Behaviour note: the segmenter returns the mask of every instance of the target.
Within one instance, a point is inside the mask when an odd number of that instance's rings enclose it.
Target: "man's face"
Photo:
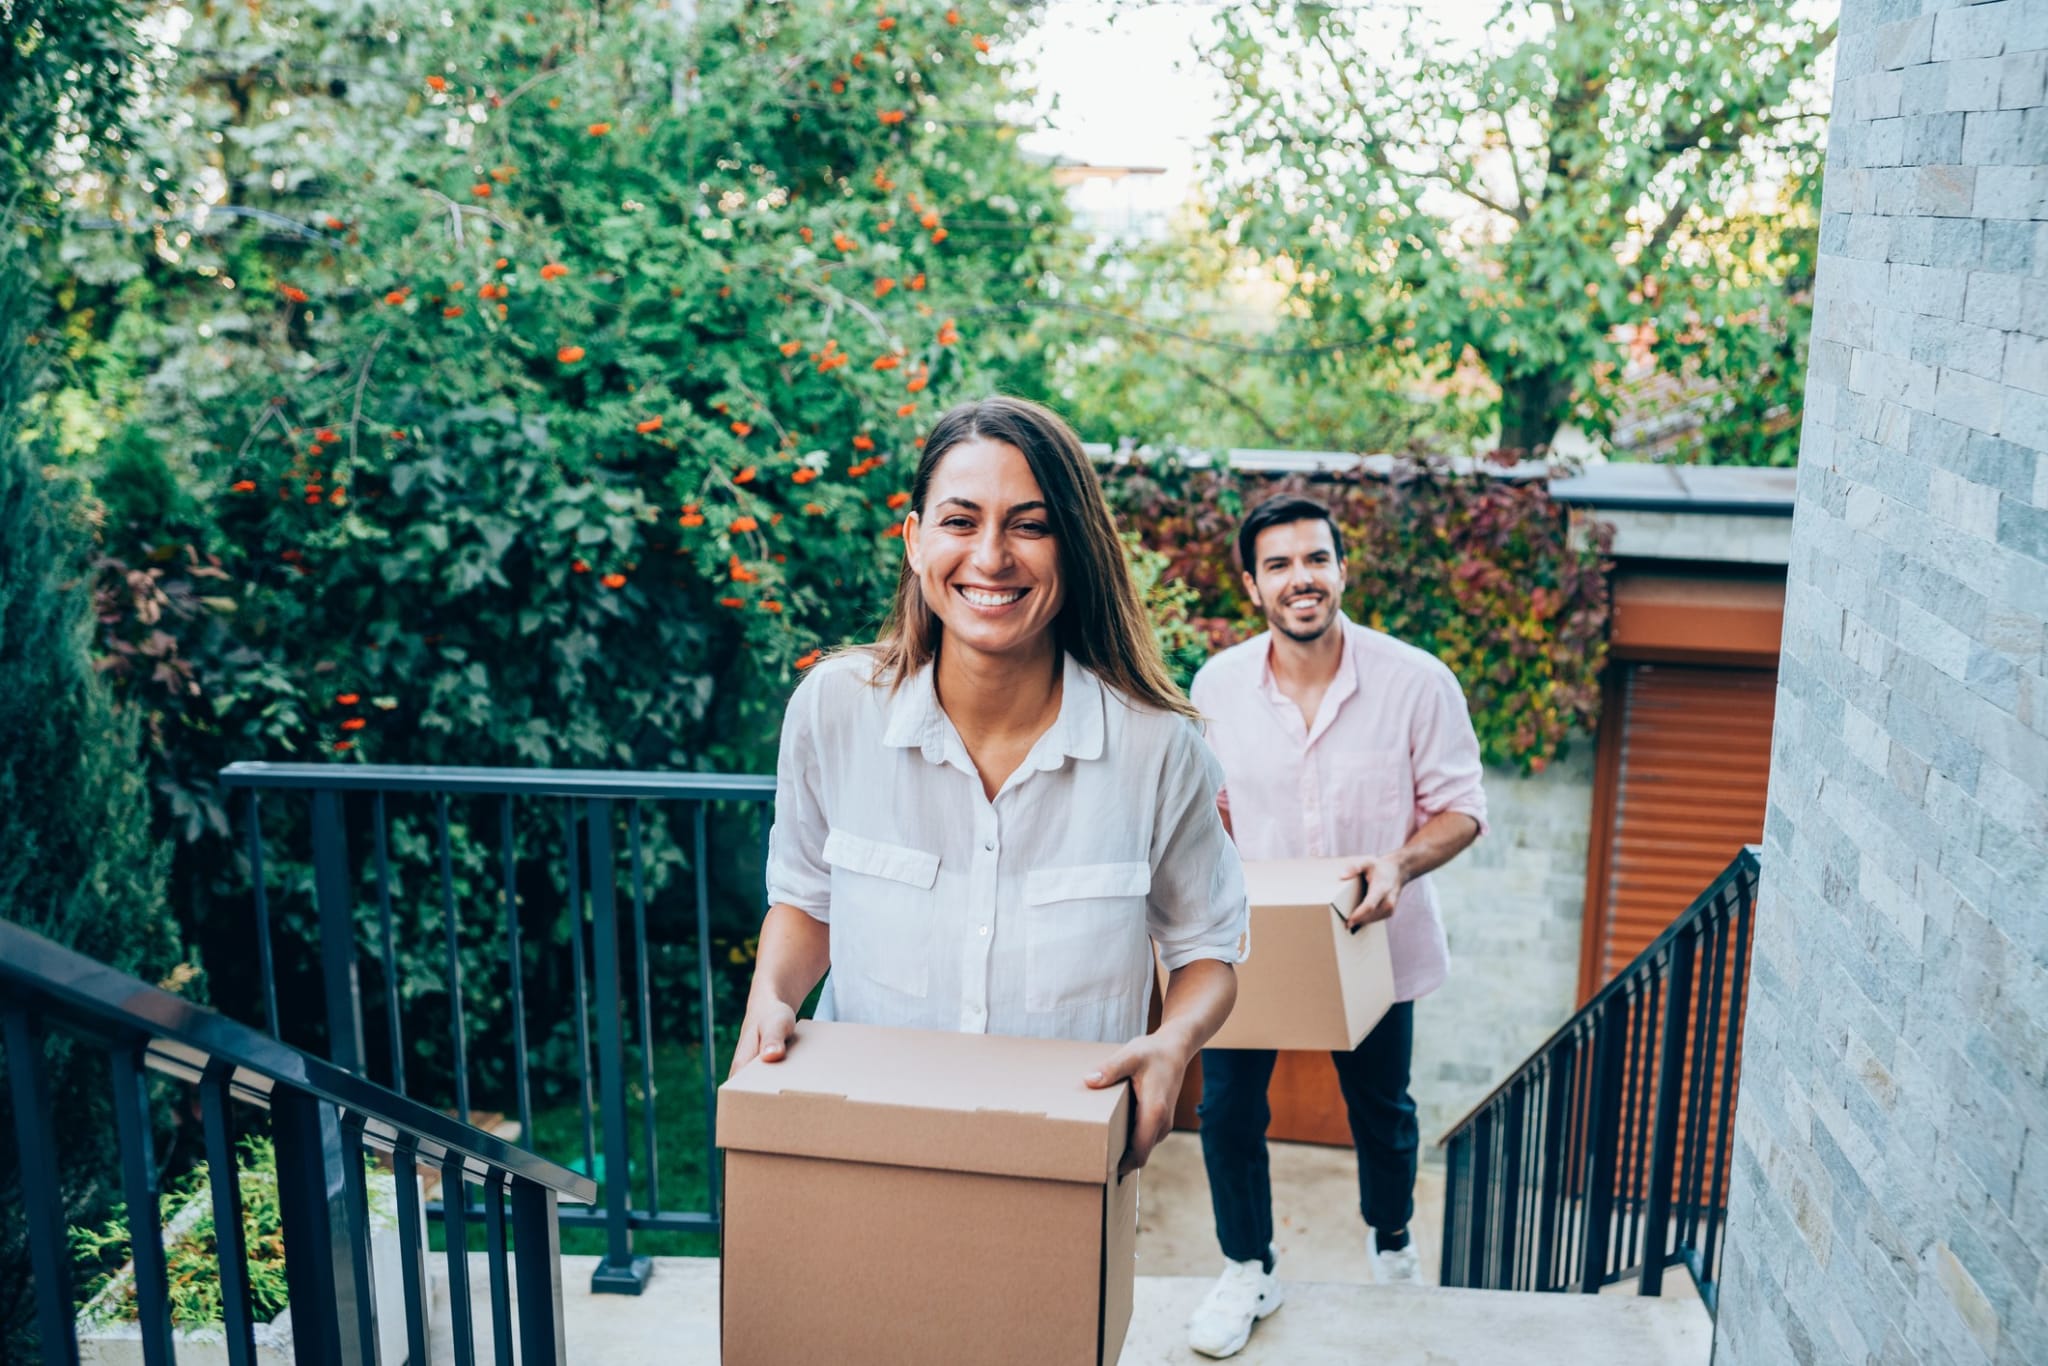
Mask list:
[[[1271,629],[1304,643],[1321,637],[1336,621],[1346,577],[1329,525],[1318,517],[1272,526],[1260,532],[1255,541],[1253,563],[1244,576],[1245,587],[1255,605],[1261,609]]]

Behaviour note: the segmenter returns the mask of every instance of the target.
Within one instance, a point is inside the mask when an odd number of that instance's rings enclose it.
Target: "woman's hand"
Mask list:
[[[750,998],[728,1076],[735,1074],[757,1057],[768,1063],[780,1062],[786,1055],[787,1047],[796,1025],[796,1010],[786,1002],[766,993],[756,992]]]
[[[1194,1050],[1181,1041],[1181,1035],[1162,1031],[1131,1041],[1086,1079],[1089,1087],[1100,1090],[1126,1080],[1131,1083],[1135,1110],[1129,1141],[1119,1169],[1120,1176],[1144,1166],[1155,1147],[1172,1129],[1178,1095]]]

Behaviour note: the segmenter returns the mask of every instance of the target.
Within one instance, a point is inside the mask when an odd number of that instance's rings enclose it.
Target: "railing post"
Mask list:
[[[1697,926],[1687,923],[1673,941],[1658,1046],[1657,1088],[1645,1209],[1645,1248],[1639,1276],[1639,1294],[1659,1296],[1667,1255],[1673,1183],[1675,1179],[1679,1109],[1694,963],[1697,949]]]
[[[49,1090],[40,1022],[18,1007],[5,1011],[4,1030],[9,1092],[20,1165],[20,1186],[27,1222],[31,1274],[42,1360],[48,1366],[77,1366],[80,1357],[74,1336],[68,1253],[56,1148],[50,1121]]]
[[[1470,1179],[1469,1212],[1464,1222],[1467,1232],[1467,1266],[1463,1285],[1473,1288],[1491,1288],[1486,1281],[1488,1209],[1493,1141],[1494,1117],[1490,1109],[1478,1117],[1472,1128],[1472,1158],[1469,1174]]]
[[[1620,1100],[1625,1072],[1628,992],[1617,992],[1608,999],[1596,1024],[1595,1052],[1588,1109],[1591,1130],[1588,1147],[1588,1187],[1585,1193],[1587,1219],[1579,1288],[1582,1293],[1598,1293],[1604,1280],[1612,1227],[1620,1122]]]
[[[1546,1065],[1544,1107],[1541,1136],[1540,1210],[1538,1216],[1536,1267],[1531,1287],[1536,1290],[1548,1290],[1555,1275],[1559,1223],[1562,1215],[1566,1163],[1568,1159],[1567,1104],[1570,1077],[1576,1058],[1576,1046],[1569,1038],[1552,1051]]]
[[[1518,1232],[1516,1222],[1520,1192],[1522,1145],[1525,1119],[1524,1111],[1528,1103],[1526,1084],[1518,1080],[1510,1089],[1506,1101],[1501,1149],[1502,1157],[1497,1204],[1499,1211],[1499,1239],[1496,1249],[1492,1285],[1499,1289],[1514,1289],[1515,1259]]]
[[[143,1043],[116,1044],[110,1055],[114,1089],[114,1115],[119,1138],[123,1196],[126,1201],[137,1315],[146,1366],[169,1366],[173,1353],[165,1250],[163,1246],[158,1170],[155,1158]]]
[[[594,798],[586,803],[593,944],[593,971],[597,990],[598,1046],[605,1168],[604,1189],[607,1243],[605,1256],[592,1273],[592,1293],[640,1294],[652,1270],[650,1258],[632,1254],[630,1222],[630,1158],[628,1152],[618,922],[613,852],[612,801]]]
[[[562,1311],[556,1192],[535,1182],[514,1179],[511,1193],[520,1360],[523,1366],[561,1366],[567,1359],[564,1321]]]
[[[296,1089],[278,1085],[271,1096],[273,1138],[277,1157],[279,1202],[286,1257],[287,1290],[298,1366],[375,1362],[377,1342],[361,1342],[362,1300],[373,1292],[370,1286],[358,1282],[353,1237],[368,1238],[362,1209],[348,1210],[344,1162],[362,1162],[361,1149],[345,1150],[339,1113],[334,1105]]]
[[[1469,1135],[1461,1131],[1450,1138],[1446,1154],[1446,1184],[1443,1207],[1444,1217],[1440,1242],[1439,1283],[1447,1288],[1461,1284],[1456,1278],[1456,1254],[1462,1222],[1458,1213],[1458,1200],[1462,1190],[1460,1166],[1469,1148]]]
[[[312,836],[315,871],[315,891],[330,1059],[350,1071],[365,1076],[365,1051],[346,841],[340,793],[332,790],[315,790],[312,800]]]

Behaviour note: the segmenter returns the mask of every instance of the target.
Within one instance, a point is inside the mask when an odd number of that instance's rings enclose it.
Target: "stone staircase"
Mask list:
[[[1353,1366],[1364,1361],[1399,1366],[1512,1366],[1554,1362],[1587,1366],[1708,1366],[1712,1326],[1696,1298],[1645,1299],[1631,1295],[1539,1295],[1416,1286],[1292,1283],[1287,1304],[1258,1328],[1249,1347],[1234,1360],[1250,1366]],[[587,1288],[596,1257],[564,1256],[561,1268],[569,1361],[610,1366],[714,1366],[718,1361],[718,1266],[713,1259],[661,1258],[642,1297],[592,1296]],[[1143,1276],[1137,1280],[1134,1314],[1120,1366],[1178,1366],[1205,1361],[1185,1347],[1183,1324],[1209,1282],[1201,1277]],[[472,1254],[471,1277],[479,1361],[490,1360],[488,1274],[483,1254]],[[454,1362],[445,1308],[435,1317],[435,1364]]]

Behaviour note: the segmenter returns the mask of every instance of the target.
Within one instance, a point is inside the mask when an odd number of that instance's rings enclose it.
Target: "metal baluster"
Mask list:
[[[511,1195],[521,1366],[560,1366],[567,1361],[559,1259],[559,1229],[555,1192],[532,1181],[513,1179]]]
[[[362,1355],[359,1359],[374,1364],[378,1361],[381,1339],[378,1329],[369,1199],[365,1170],[363,1140],[364,1119],[352,1112],[340,1115],[341,1138],[339,1172],[342,1183],[340,1206],[338,1210],[348,1234],[348,1268],[359,1293],[355,1297],[355,1333]]]
[[[286,1266],[287,1289],[296,1349],[303,1361],[358,1361],[365,1355],[358,1336],[355,1294],[370,1292],[354,1280],[348,1218],[341,1206],[344,1184],[341,1130],[333,1105],[282,1083],[272,1088],[270,1102]],[[359,1148],[346,1157],[360,1163]]]
[[[1489,1288],[1486,1278],[1486,1235],[1490,1195],[1489,1184],[1493,1142],[1493,1115],[1490,1109],[1479,1116],[1473,1127],[1473,1155],[1470,1186],[1471,1214],[1465,1222],[1470,1232],[1470,1241],[1467,1251],[1468,1261],[1463,1284],[1476,1288]]]
[[[427,1251],[419,1182],[419,1156],[416,1136],[402,1132],[394,1143],[392,1155],[407,1339],[407,1366],[425,1366],[429,1362],[427,1284],[424,1260]]]
[[[42,1023],[18,1006],[8,1008],[0,1021],[4,1032],[9,1096],[18,1151],[20,1193],[24,1204],[37,1329],[44,1366],[77,1366],[79,1355],[74,1335],[68,1244],[55,1140],[50,1123],[51,1110]]]
[[[1713,1157],[1711,1187],[1707,1194],[1706,1231],[1700,1242],[1701,1290],[1711,1312],[1717,1297],[1716,1267],[1721,1216],[1725,1209],[1727,1178],[1730,1166],[1728,1135],[1736,1102],[1735,1085],[1741,1039],[1742,1008],[1747,972],[1747,937],[1750,924],[1749,905],[1739,898],[1725,925],[1735,937],[1729,983],[1728,1009],[1725,1017],[1720,1100],[1716,1118],[1716,1139]]]
[[[1514,1247],[1518,1234],[1516,1216],[1519,1208],[1521,1189],[1521,1153],[1526,1095],[1523,1079],[1517,1078],[1510,1086],[1504,1101],[1501,1140],[1501,1186],[1497,1196],[1500,1222],[1492,1284],[1500,1289],[1513,1289],[1515,1269]]]
[[[1654,1239],[1654,1253],[1646,1246],[1639,1282],[1639,1294],[1659,1296],[1671,1241],[1671,1207],[1677,1149],[1683,1061],[1687,1050],[1686,1025],[1689,1013],[1697,935],[1696,925],[1684,925],[1672,942],[1659,1045],[1656,1110],[1646,1192],[1647,1239]]]
[[[631,1253],[630,1164],[627,1139],[618,932],[612,841],[612,802],[598,797],[586,802],[594,968],[597,998],[600,1080],[606,1171],[603,1185],[607,1241],[606,1254],[592,1276],[592,1293],[642,1293],[651,1270],[651,1259]]]
[[[407,1094],[404,1067],[404,1056],[399,999],[400,989],[394,943],[393,911],[391,901],[387,827],[388,821],[384,792],[374,793],[373,808],[375,874],[378,900],[387,1030],[393,1089],[401,1095]]]
[[[458,1117],[467,1124],[471,1113],[466,1058],[466,1035],[462,1005],[461,971],[450,838],[448,798],[446,794],[436,794],[436,818],[446,952],[446,989],[448,994]]]
[[[628,821],[632,886],[637,1025],[639,1035],[642,1089],[642,1137],[646,1169],[647,1209],[650,1214],[660,1212],[654,1046],[651,1013],[650,949],[646,926],[646,904],[642,826],[642,802],[634,801],[628,810]]]
[[[391,1089],[402,1097],[406,1092],[406,1038],[401,1031],[397,1006],[397,953],[391,932],[391,852],[385,828],[388,822],[382,793],[378,793],[370,815],[377,823],[377,929],[381,935],[385,970],[385,1032],[391,1041]]]
[[[576,805],[573,800],[565,803],[565,846],[568,867],[569,913],[574,981],[575,1023],[578,1064],[578,1096],[581,1113],[585,1173],[595,1178],[596,1169],[585,956],[586,921]]]
[[[1604,1283],[1610,1260],[1620,1101],[1626,1043],[1626,994],[1615,993],[1601,1011],[1595,1034],[1595,1075],[1590,1100],[1590,1138],[1587,1241],[1583,1252],[1581,1291],[1595,1294]]]
[[[523,959],[520,936],[512,798],[507,794],[500,801],[501,875],[510,977],[510,996],[513,1019],[514,1073],[516,1100],[522,1141],[530,1148],[534,1145],[530,1096],[528,1043],[523,998]]]
[[[1446,1154],[1446,1189],[1444,1201],[1445,1219],[1439,1255],[1439,1283],[1446,1287],[1458,1285],[1455,1268],[1460,1264],[1457,1257],[1463,1224],[1461,1207],[1462,1185],[1459,1174],[1469,1142],[1468,1133],[1461,1131],[1450,1138]]]
[[[330,1058],[338,1065],[359,1075],[365,1074],[365,1051],[345,829],[340,792],[316,789],[312,799],[312,838],[315,875],[315,895]]]
[[[1532,1289],[1548,1290],[1556,1283],[1555,1264],[1560,1222],[1563,1218],[1564,1176],[1566,1163],[1564,1134],[1567,1087],[1563,1078],[1573,1052],[1569,1036],[1552,1051],[1544,1065],[1545,1088],[1542,1151],[1542,1204],[1536,1256],[1536,1275]]]
[[[157,1168],[153,1148],[149,1099],[141,1045],[117,1046],[111,1053],[115,1117],[119,1138],[123,1195],[126,1202],[138,1321],[146,1366],[166,1366],[172,1359],[165,1250],[163,1246]]]
[[[238,1168],[233,1139],[229,1089],[234,1068],[217,1059],[207,1062],[198,1085],[212,1207],[225,1344],[230,1366],[252,1366],[255,1361],[254,1326]]]
[[[468,1253],[469,1214],[464,1159],[451,1151],[442,1161],[442,1203],[451,1333],[457,1366],[475,1366],[475,1344]]]
[[[707,1208],[715,1219],[722,1219],[722,1185],[714,1119],[717,1107],[717,1049],[713,1015],[706,820],[706,802],[693,803],[693,864],[696,926],[699,961],[699,997],[705,1128],[704,1132],[707,1191]],[[768,823],[764,814],[762,824],[765,832]]]
[[[262,839],[260,823],[260,791],[252,788],[249,793],[249,852],[253,901],[266,1027],[274,1038],[280,1037],[272,945],[262,861]]]
[[[514,1330],[511,1314],[504,1200],[503,1173],[493,1170],[483,1184],[483,1201],[494,1358],[498,1366],[514,1366],[513,1338]]]

